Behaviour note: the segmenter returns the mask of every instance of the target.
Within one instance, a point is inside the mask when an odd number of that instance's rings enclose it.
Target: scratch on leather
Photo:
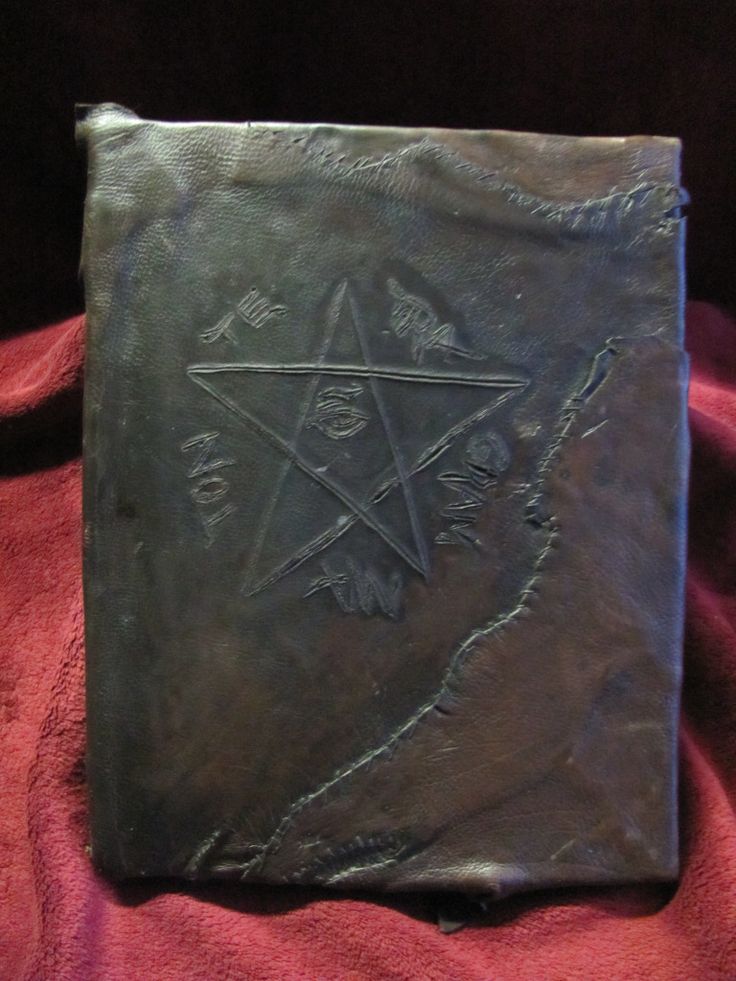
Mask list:
[[[515,605],[489,623],[473,631],[452,653],[437,691],[407,720],[394,730],[384,742],[338,770],[314,790],[297,799],[288,809],[267,841],[258,846],[258,852],[243,866],[242,881],[262,867],[267,858],[277,850],[294,818],[308,806],[358,770],[371,764],[379,758],[391,755],[400,742],[412,734],[419,723],[425,719],[451,695],[451,684],[458,672],[479,643],[520,618],[527,610],[535,593],[541,569],[554,546],[559,533],[551,515],[542,523],[546,529],[546,535],[528,578],[522,587]],[[568,435],[578,411],[603,383],[608,374],[612,356],[618,353],[611,341],[594,357],[583,387],[566,401],[561,413],[559,424],[546,453],[542,457],[538,474],[537,489],[551,468],[555,458]],[[539,498],[538,488],[532,496],[528,509],[536,508]]]

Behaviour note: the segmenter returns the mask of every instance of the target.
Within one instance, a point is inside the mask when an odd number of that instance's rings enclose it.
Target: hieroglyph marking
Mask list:
[[[459,545],[470,548],[479,546],[480,542],[473,528],[481,509],[486,502],[488,491],[509,464],[510,456],[507,445],[499,434],[491,432],[472,436],[466,445],[461,472],[445,472],[437,478],[454,494],[454,500],[440,511],[440,516],[451,522],[450,527],[436,536],[435,543],[443,545]]]
[[[369,415],[354,404],[365,392],[360,384],[355,383],[350,385],[329,387],[319,393],[314,411],[307,423],[307,428],[316,428],[331,439],[343,439],[356,435],[368,425]]]
[[[393,300],[390,317],[390,326],[397,337],[410,339],[412,358],[421,365],[426,352],[433,349],[438,349],[446,353],[473,360],[476,356],[458,342],[456,328],[452,323],[442,321],[429,302],[407,291],[395,279],[388,279],[387,288]]]
[[[256,329],[261,329],[272,318],[282,319],[286,314],[286,307],[279,304],[273,304],[258,291],[256,287],[252,287],[248,294],[241,300],[237,307],[237,312],[245,323]]]
[[[377,571],[349,557],[345,559],[345,567],[341,569],[326,560],[321,563],[324,575],[311,583],[305,598],[327,587],[331,590],[341,610],[347,613],[361,612],[370,616],[376,612],[380,612],[392,619],[397,619],[401,611],[401,595],[403,587],[403,578],[398,570],[394,570],[389,576],[387,580],[383,580]]]
[[[200,339],[205,343],[209,344],[224,338],[234,342],[236,338],[234,327],[237,318],[253,329],[259,330],[267,324],[271,319],[281,319],[286,316],[287,308],[280,304],[274,304],[254,286],[236,306],[235,310],[226,314],[212,327],[208,328],[200,334]]]
[[[216,472],[222,469],[234,465],[235,461],[218,455],[216,443],[220,435],[219,431],[196,435],[181,444],[181,450],[186,453],[193,452],[193,462],[187,472],[187,477],[190,481],[189,494],[197,509],[203,524],[207,548],[214,542],[217,530],[223,521],[236,510],[235,505],[225,500],[230,490],[229,482]],[[213,510],[213,505],[220,505],[217,509]]]

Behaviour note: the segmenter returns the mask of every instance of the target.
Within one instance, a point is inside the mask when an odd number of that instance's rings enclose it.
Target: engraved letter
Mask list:
[[[214,445],[220,434],[219,432],[212,432],[196,436],[184,442],[181,447],[182,451],[186,451],[196,448],[197,452],[194,462],[187,475],[190,479],[220,468],[233,465],[235,461],[230,459],[216,459]]]
[[[222,478],[217,476],[206,476],[201,480],[192,488],[190,493],[193,500],[197,503],[203,505],[212,504],[226,495],[229,489],[229,483]]]

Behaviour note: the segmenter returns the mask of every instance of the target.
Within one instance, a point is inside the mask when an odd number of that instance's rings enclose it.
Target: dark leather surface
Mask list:
[[[587,139],[486,132],[269,124],[168,124],[145,121],[116,106],[83,110],[77,130],[88,146],[90,172],[83,258],[89,333],[85,420],[85,516],[89,763],[94,861],[113,876],[172,875],[388,889],[445,888],[502,894],[549,885],[670,879],[677,875],[676,758],[687,447],[681,313],[681,228],[677,141],[660,138]]]

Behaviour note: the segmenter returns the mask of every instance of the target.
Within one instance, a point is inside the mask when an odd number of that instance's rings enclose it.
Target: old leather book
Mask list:
[[[112,876],[174,876],[385,889],[453,889],[497,894],[565,884],[670,880],[677,875],[676,733],[680,679],[687,449],[682,321],[682,222],[676,139],[575,138],[494,132],[296,124],[176,124],[143,120],[117,106],[83,108],[77,127],[90,156],[83,257],[88,316],[84,481],[89,757],[94,862]]]

